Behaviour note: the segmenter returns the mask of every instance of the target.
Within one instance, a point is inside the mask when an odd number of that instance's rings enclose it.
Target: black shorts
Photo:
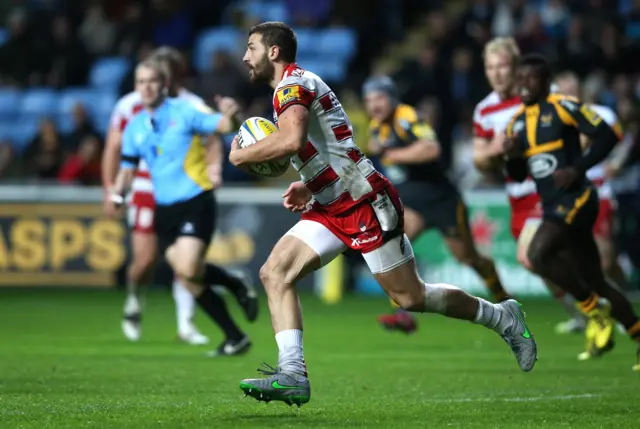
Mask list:
[[[158,240],[158,243],[161,254],[181,236],[189,236],[197,238],[204,242],[206,248],[210,245],[215,228],[216,214],[216,204],[214,195],[212,191],[206,191],[191,199],[183,202],[170,205],[156,205],[155,214],[155,228]]]
[[[580,233],[586,232],[591,234],[599,212],[599,201],[596,189],[592,187],[588,187],[576,192],[572,192],[562,196],[552,205],[543,205],[543,219],[567,225],[571,231]]]
[[[401,199],[404,206],[415,211],[420,214],[424,221],[426,229],[435,228],[444,236],[450,238],[465,238],[469,233],[468,211],[465,204],[455,187],[449,184],[437,185],[414,182],[400,184],[396,186],[400,194]]]

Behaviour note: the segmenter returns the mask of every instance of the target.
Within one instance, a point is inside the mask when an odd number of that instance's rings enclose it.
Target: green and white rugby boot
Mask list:
[[[521,369],[526,372],[531,371],[537,359],[537,346],[533,335],[526,324],[525,315],[522,310],[520,303],[512,299],[508,300],[498,304],[506,312],[511,315],[513,320],[511,325],[505,331],[502,336],[505,341],[511,348]]]
[[[250,396],[260,401],[268,402],[273,401],[281,401],[291,406],[295,404],[299,406],[309,402],[311,394],[309,379],[304,375],[295,374],[281,371],[281,368],[274,368],[266,363],[262,363],[263,368],[259,368],[258,371],[267,377],[252,379],[245,379],[240,382],[240,387],[244,392],[246,396]]]

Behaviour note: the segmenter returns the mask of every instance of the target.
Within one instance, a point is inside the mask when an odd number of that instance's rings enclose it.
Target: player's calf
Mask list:
[[[470,321],[493,330],[505,340],[514,353],[522,371],[530,371],[535,363],[537,355],[537,345],[527,325],[519,304],[513,300],[508,300],[498,304],[493,304],[483,299],[474,297],[454,286],[446,284],[432,284],[424,283],[417,273],[411,247],[405,236],[390,241],[374,251],[378,255],[363,254],[379,284],[400,307],[408,311],[437,313],[450,317]],[[390,256],[393,249],[401,249],[396,241],[402,239],[407,240],[403,248],[410,259],[398,263],[400,256],[396,255],[396,263],[375,265],[374,261],[394,261]]]
[[[123,310],[123,318],[121,324],[122,331],[126,338],[132,341],[138,341],[141,337],[142,305],[140,299],[140,286],[148,283],[155,262],[156,250],[156,237],[152,234],[136,232],[132,233],[132,248],[133,258],[127,269],[127,295]]]

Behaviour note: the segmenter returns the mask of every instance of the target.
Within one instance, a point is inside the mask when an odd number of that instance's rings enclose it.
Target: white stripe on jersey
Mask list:
[[[375,179],[371,177],[376,171],[372,164],[361,153],[353,140],[353,129],[345,112],[336,96],[321,78],[311,72],[301,69],[296,64],[291,64],[286,69],[282,80],[275,89],[273,99],[274,119],[277,123],[279,115],[291,105],[298,104],[304,105],[309,109],[308,142],[298,153],[291,158],[291,163],[300,175],[303,181],[313,194],[314,200],[321,205],[327,206],[337,201],[346,194],[350,195],[348,206],[375,190]]]

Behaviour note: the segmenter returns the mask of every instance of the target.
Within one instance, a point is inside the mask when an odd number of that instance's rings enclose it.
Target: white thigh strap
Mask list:
[[[373,275],[387,272],[397,267],[406,263],[414,258],[413,250],[410,242],[406,235],[404,234],[390,240],[378,248],[370,252],[361,254]]]

